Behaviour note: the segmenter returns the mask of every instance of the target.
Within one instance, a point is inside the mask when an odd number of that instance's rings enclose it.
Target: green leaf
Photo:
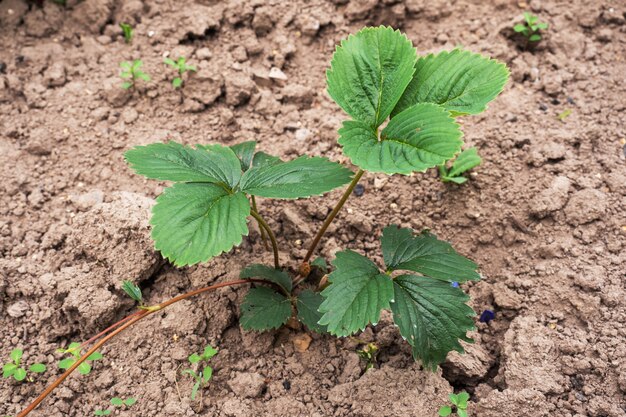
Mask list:
[[[79,374],[86,375],[90,373],[92,368],[90,364],[86,362],[82,362],[78,367]]]
[[[199,381],[194,384],[194,385],[191,392],[191,399],[194,400],[200,387],[200,383]]]
[[[125,400],[124,399],[124,404],[128,407],[132,406],[132,405],[136,404],[137,400],[137,399],[130,397]]]
[[[324,300],[320,293],[315,292],[309,289],[305,289],[298,295],[296,307],[297,307],[299,321],[312,331],[319,333],[323,333],[327,332],[327,327],[318,323],[322,316],[322,314],[318,311],[320,306]]]
[[[182,78],[178,77],[177,77],[172,80],[172,84],[174,88],[178,88],[182,86],[183,82]]]
[[[240,278],[246,279],[253,278],[261,278],[277,284],[281,287],[288,293],[290,293],[292,289],[292,281],[290,277],[286,272],[279,270],[260,264],[253,264],[248,266],[240,272]]]
[[[131,281],[129,280],[124,280],[122,283],[122,289],[130,298],[139,303],[143,302],[142,301],[142,292],[140,288]]]
[[[319,269],[324,273],[328,273],[328,266],[326,261],[323,257],[319,256],[315,260],[311,262],[311,266],[313,266]]]
[[[309,157],[303,156],[291,161],[263,167],[253,168],[245,172],[241,180],[240,187],[243,192],[262,197],[289,199],[307,197],[315,195],[320,195],[349,182],[353,173],[339,164],[322,157]]]
[[[58,367],[61,369],[67,369],[71,367],[76,361],[77,360],[72,357],[70,358],[66,358],[62,360],[58,363]]]
[[[15,364],[19,364],[20,361],[23,355],[23,351],[20,349],[16,349],[13,349],[10,354],[10,358],[12,359]]]
[[[213,348],[213,347],[209,345],[207,346],[206,346],[203,352],[202,357],[204,360],[208,360],[214,356],[218,353],[217,349]]]
[[[111,411],[107,409],[108,410],[95,410],[94,415],[99,416],[103,416],[112,414],[111,413]]]
[[[119,64],[120,68],[121,68],[125,71],[131,72],[132,65],[130,62],[124,61]]]
[[[175,68],[178,68],[178,66],[176,62],[170,58],[166,57],[163,62],[166,64],[171,66]]]
[[[442,417],[446,417],[449,416],[452,412],[452,410],[450,406],[442,406],[439,410],[438,415]]]
[[[110,403],[115,406],[120,406],[124,405],[124,401],[120,398],[119,397],[115,397],[110,400]]]
[[[200,146],[196,149],[173,142],[167,143],[155,143],[145,146],[138,146],[126,152],[124,156],[126,160],[137,173],[152,179],[185,182],[203,182],[223,184],[233,187],[238,183],[241,177],[240,163],[235,154],[230,148],[219,145]]]
[[[32,364],[29,368],[30,371],[36,373],[41,373],[45,372],[47,368],[46,365],[39,363],[34,363],[36,364]]]
[[[479,165],[483,161],[478,154],[476,148],[472,147],[460,153],[455,159],[451,168],[448,172],[448,177],[456,177],[465,172]]]
[[[95,352],[86,358],[88,359],[86,360],[93,361],[94,361],[102,359],[104,356],[99,352]]]
[[[346,113],[367,126],[375,129],[385,121],[398,101],[412,77],[417,56],[412,43],[400,32],[389,27],[380,26],[375,28],[364,28],[355,35],[351,35],[338,46],[332,59],[330,68],[327,72],[328,93]]]
[[[147,82],[151,80],[150,76],[148,74],[138,71],[135,75],[142,80]]]
[[[192,364],[194,364],[200,362],[202,359],[203,358],[199,355],[195,353],[193,353],[188,357],[188,361]]]
[[[248,235],[246,219],[250,213],[249,199],[242,193],[231,194],[218,185],[207,183],[178,183],[166,189],[157,199],[157,203],[153,209],[153,215],[150,222],[153,226],[152,235],[157,250],[161,251],[162,255],[178,266],[189,265],[206,261],[213,257],[229,250],[242,242],[242,235]]]
[[[393,296],[393,288],[391,278],[381,273],[376,265],[367,258],[353,251],[347,250],[336,253],[336,258],[333,263],[336,269],[328,278],[331,283],[322,293],[324,301],[318,309],[323,315],[319,321],[319,325],[327,325],[329,333],[339,336],[347,336],[365,328],[370,323],[377,323],[382,309],[389,308],[389,303]]]
[[[211,366],[206,366],[203,368],[202,375],[202,379],[204,383],[206,383],[212,378],[213,370]]]
[[[467,401],[469,400],[470,396],[467,392],[463,391],[457,395],[457,399],[458,399],[457,405],[459,408],[463,408],[463,409],[467,407]]]
[[[27,374],[25,369],[21,367],[18,367],[13,374],[14,379],[19,382],[23,381],[26,377]]]
[[[389,174],[409,174],[416,171],[422,172],[429,168],[439,165],[450,159],[460,151],[462,143],[461,138],[462,134],[458,125],[442,107],[432,104],[423,103],[410,107],[393,118],[382,132],[380,141],[375,131],[361,122],[351,121],[344,122],[342,127],[339,131],[340,137],[339,142],[343,147],[344,153],[351,159],[352,163],[367,171],[374,172],[383,172]]]
[[[235,153],[240,162],[242,171],[247,171],[251,166],[257,142],[255,141],[248,141],[230,146],[231,150]]]
[[[443,281],[410,275],[400,275],[393,280],[394,300],[391,304],[394,321],[399,328],[401,334],[413,347],[412,352],[414,357],[421,360],[424,367],[428,369],[435,370],[438,364],[444,361],[448,353],[453,350],[463,353],[464,351],[458,339],[468,342],[473,341],[465,335],[467,331],[474,329],[474,324],[472,318],[474,311],[464,303],[470,298],[460,290]]]
[[[542,39],[541,35],[537,34],[534,34],[529,37],[529,41],[534,42],[540,41]]]
[[[525,25],[523,24],[516,24],[513,28],[514,31],[518,33],[523,32],[527,29]]]
[[[546,23],[537,23],[536,25],[537,29],[542,30],[548,29],[549,25]]]
[[[466,410],[462,409],[458,408],[460,409],[457,409],[457,416],[460,417],[467,417],[468,415]]]
[[[386,267],[390,270],[410,270],[439,280],[463,282],[470,280],[479,280],[480,276],[476,271],[478,266],[473,262],[457,253],[449,243],[438,239],[432,234],[425,232],[417,236],[413,236],[413,230],[406,228],[399,228],[393,225],[385,228],[381,239],[383,255]]]
[[[256,152],[253,158],[252,165],[253,168],[258,168],[275,165],[279,164],[283,162],[279,157],[271,155],[261,151]]]
[[[397,114],[417,103],[433,103],[441,105],[455,116],[469,114],[477,114],[485,110],[488,103],[496,97],[503,89],[509,77],[509,71],[503,63],[460,49],[455,49],[450,52],[445,51],[436,55],[430,54],[419,59],[415,66],[416,70],[412,80],[393,111],[392,116]]]
[[[13,376],[15,372],[18,367],[19,366],[13,363],[8,363],[3,365],[3,378],[7,378]]]
[[[122,88],[126,90],[132,87],[133,85],[133,83],[131,82],[123,82],[121,86]]]
[[[457,184],[462,184],[466,182],[467,180],[468,179],[462,176],[454,177],[453,177],[444,176],[440,178],[444,181],[442,182],[453,182]]]
[[[241,308],[241,316],[240,321],[241,325],[244,330],[255,330],[260,331],[278,328],[287,322],[292,313],[290,300],[283,295],[267,287],[259,287],[255,288],[251,288],[245,298]]]
[[[449,397],[450,402],[456,406],[457,404],[458,406],[458,398],[457,394],[451,393],[450,393],[448,397]]]

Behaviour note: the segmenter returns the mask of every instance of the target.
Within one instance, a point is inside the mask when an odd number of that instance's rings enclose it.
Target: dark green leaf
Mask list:
[[[413,78],[392,113],[393,116],[418,103],[433,103],[441,105],[455,116],[469,114],[478,114],[485,110],[488,103],[494,99],[503,89],[509,77],[509,71],[503,63],[460,49],[455,49],[450,52],[444,51],[436,55],[430,54],[419,59],[416,64]]]
[[[224,252],[241,243],[243,235],[249,234],[246,219],[250,213],[249,199],[242,193],[231,194],[218,185],[206,183],[178,183],[166,189],[157,199],[157,203],[153,209],[153,215],[150,222],[153,226],[152,234],[156,249],[177,266],[190,265],[207,260]]]
[[[365,28],[344,40],[336,50],[332,58],[331,67],[327,72],[328,92],[344,111],[357,120],[374,129],[381,125],[392,111],[412,77],[417,56],[411,42],[400,32],[389,27],[380,26],[375,28]]]
[[[247,171],[251,166],[257,142],[255,141],[247,141],[234,145],[230,146],[240,162],[242,171]]]
[[[412,275],[404,275],[396,277],[393,281],[394,300],[391,304],[394,320],[399,329],[401,334],[412,346],[413,355],[416,359],[420,359],[425,368],[435,370],[438,364],[444,361],[448,353],[453,350],[463,353],[459,339],[468,342],[473,341],[465,335],[467,331],[474,329],[474,324],[471,318],[474,314],[473,310],[465,304],[470,298],[458,288],[452,287],[448,282]]]
[[[320,306],[324,299],[319,293],[306,289],[299,294],[297,300],[298,320],[312,331],[319,333],[324,333],[327,331],[326,326],[321,325],[318,323],[322,316],[322,314],[318,311]]]
[[[409,174],[413,172],[421,172],[441,164],[450,159],[460,151],[462,143],[461,138],[462,134],[458,126],[446,110],[438,105],[423,103],[411,107],[392,118],[386,128],[382,131],[380,141],[375,131],[363,123],[354,121],[345,121],[339,132],[340,136],[339,143],[343,146],[345,154],[351,159],[352,163],[367,171],[374,172],[383,172],[389,174]]]
[[[240,272],[240,278],[261,278],[277,284],[281,287],[288,293],[290,293],[292,289],[292,281],[290,277],[286,272],[279,270],[260,264],[253,264],[248,266]]]
[[[278,328],[287,322],[292,313],[290,300],[283,295],[267,287],[259,287],[250,289],[241,307],[241,316],[240,321],[241,325],[244,330],[256,330],[261,331]]]
[[[142,292],[140,288],[131,281],[129,280],[124,280],[122,284],[122,288],[125,293],[132,299],[137,302],[140,303],[142,302]]]
[[[232,188],[238,183],[241,177],[240,163],[235,154],[230,148],[219,145],[198,146],[196,149],[173,142],[167,143],[155,143],[145,146],[138,146],[125,153],[125,158],[130,165],[137,173],[153,179],[183,182],[203,182],[224,184]]]
[[[391,270],[408,270],[441,280],[463,282],[470,280],[479,280],[480,276],[476,271],[478,265],[457,253],[448,242],[439,240],[433,235],[427,232],[414,237],[412,230],[407,228],[400,228],[393,225],[385,228],[381,240],[384,260],[387,268]]]
[[[271,155],[261,151],[256,152],[253,158],[252,165],[253,168],[259,168],[269,166],[276,165],[282,162],[280,158],[276,156]]]
[[[324,301],[318,309],[323,315],[319,321],[319,325],[327,325],[329,333],[339,336],[347,336],[365,328],[370,323],[377,323],[382,309],[389,308],[389,303],[393,295],[393,290],[391,278],[385,274],[381,274],[377,266],[367,258],[353,251],[348,250],[336,253],[336,258],[333,263],[336,269],[328,277],[330,284],[322,293]]]
[[[244,173],[240,185],[241,191],[254,195],[262,197],[289,199],[306,197],[323,194],[349,182],[353,173],[339,164],[320,157],[300,157],[291,161],[269,166],[253,168]]]

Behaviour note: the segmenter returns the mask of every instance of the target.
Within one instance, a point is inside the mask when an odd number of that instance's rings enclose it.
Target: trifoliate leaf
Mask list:
[[[261,278],[276,283],[288,293],[290,293],[292,289],[292,281],[289,275],[285,272],[274,268],[259,264],[252,264],[245,268],[240,273],[240,278]]]
[[[381,239],[384,260],[387,268],[391,270],[410,270],[437,279],[448,281],[464,282],[470,280],[479,280],[480,276],[476,271],[478,266],[473,262],[457,253],[449,243],[438,239],[433,235],[426,232],[414,237],[412,230],[407,228],[401,228],[393,225],[385,228]]]
[[[389,27],[380,26],[373,28],[365,28],[344,40],[336,50],[332,58],[331,67],[327,72],[327,82],[329,94],[343,110],[355,119],[374,129],[381,125],[387,118],[398,101],[412,77],[417,56],[412,43],[400,32]]]
[[[325,326],[321,325],[318,323],[322,316],[322,315],[318,310],[324,299],[321,294],[308,289],[301,292],[298,296],[296,305],[298,312],[298,317],[299,321],[312,331],[319,333],[323,333],[327,331]]]
[[[348,250],[336,253],[336,259],[332,262],[336,269],[328,277],[330,284],[322,293],[324,301],[318,309],[323,315],[318,324],[329,326],[327,331],[336,336],[347,336],[365,328],[370,323],[377,323],[382,309],[389,308],[389,303],[393,296],[393,288],[391,278],[381,273],[376,265],[367,258],[353,251]]]
[[[30,371],[36,373],[41,373],[45,372],[47,368],[46,365],[39,363],[35,363],[37,364],[32,364],[29,368]]]
[[[143,302],[142,301],[142,292],[140,288],[130,280],[124,280],[122,284],[122,289],[130,298],[139,303]]]
[[[282,163],[281,159],[279,157],[271,155],[261,151],[255,153],[252,162],[252,167],[257,168],[274,165]]]
[[[241,176],[241,165],[236,155],[230,148],[218,145],[199,146],[195,149],[175,142],[155,143],[145,146],[138,146],[125,153],[125,158],[130,165],[137,173],[153,179],[183,182],[204,182],[224,184],[232,188],[238,183]]]
[[[26,370],[24,368],[18,367],[13,374],[14,379],[19,382],[23,381],[26,378],[27,374]]]
[[[393,117],[382,132],[379,140],[375,130],[360,122],[347,120],[339,131],[340,137],[339,142],[343,147],[344,153],[351,159],[352,163],[367,171],[391,174],[409,174],[413,172],[421,172],[441,164],[450,159],[460,151],[462,143],[461,138],[462,134],[458,126],[446,110],[439,106],[432,104],[418,104]]]
[[[465,172],[479,165],[483,161],[478,154],[476,148],[472,147],[462,152],[458,155],[454,161],[452,166],[446,175],[449,177],[456,177]]]
[[[247,171],[251,166],[257,142],[255,141],[248,141],[230,146],[240,162],[242,171]]]
[[[509,71],[503,63],[458,48],[450,52],[444,51],[436,55],[432,54],[420,58],[415,65],[415,72],[412,79],[392,112],[393,116],[418,103],[433,103],[441,105],[454,116],[480,113],[486,109],[488,103],[496,97],[503,89],[509,77]]]
[[[243,235],[249,234],[246,219],[250,213],[249,201],[243,193],[231,194],[218,185],[206,183],[178,183],[166,189],[157,199],[150,222],[153,226],[152,235],[156,249],[177,266],[190,265],[207,260],[226,251],[241,243]],[[240,170],[239,161],[236,169]]]
[[[292,313],[290,300],[283,295],[268,287],[258,287],[256,288],[251,288],[245,298],[241,308],[241,313],[240,324],[244,330],[254,330],[261,331],[278,328],[287,322]]]
[[[303,156],[291,161],[263,167],[253,168],[244,173],[239,188],[246,193],[262,197],[289,199],[306,197],[323,194],[349,182],[353,173],[339,164],[322,157],[309,157]]]
[[[465,333],[475,327],[471,317],[475,314],[472,309],[465,304],[470,298],[458,288],[452,287],[449,283],[434,279],[412,275],[400,275],[393,280],[393,301],[391,305],[394,321],[399,328],[400,333],[413,347],[412,351],[415,358],[421,360],[425,368],[435,370],[438,364],[444,361],[448,353],[453,350],[463,353],[463,349],[458,339],[468,342],[473,342]]]

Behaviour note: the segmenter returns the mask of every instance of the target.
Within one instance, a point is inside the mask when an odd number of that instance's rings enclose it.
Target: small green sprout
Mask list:
[[[440,179],[444,182],[453,182],[459,184],[465,183],[468,179],[460,174],[462,174],[479,165],[483,161],[478,154],[476,148],[469,148],[458,155],[449,169],[447,168],[445,163],[439,166]]]
[[[67,349],[59,349],[56,351],[69,354],[72,356],[59,361],[58,366],[61,369],[67,369],[69,368],[80,359],[81,355],[80,343],[72,342]],[[92,370],[92,366],[86,361],[94,361],[99,360],[103,358],[102,354],[98,352],[95,352],[86,359],[87,360],[78,366],[78,370],[80,374],[85,375],[89,374]]]
[[[134,397],[130,397],[126,399],[125,400],[119,397],[115,397],[110,400],[110,401],[113,406],[120,407],[127,406],[125,407],[130,407],[136,403],[137,401]]]
[[[377,360],[377,356],[379,352],[379,349],[377,345],[373,343],[369,343],[362,349],[357,351],[357,354],[363,359],[367,361],[367,363],[365,371],[369,370],[376,364]]]
[[[557,117],[561,122],[565,122],[566,119],[571,115],[573,111],[571,109],[567,109],[557,115]]]
[[[103,410],[104,409],[98,409],[94,411],[94,415],[97,416],[106,416],[111,414],[111,410],[107,409]]]
[[[182,78],[185,72],[190,71],[197,71],[196,67],[192,65],[186,65],[186,57],[179,57],[177,61],[175,61],[169,58],[164,58],[164,63],[170,66],[178,71],[178,76],[172,80],[172,84],[174,88],[180,88],[183,84],[183,80]]]
[[[467,402],[469,398],[469,394],[466,392],[462,392],[458,394],[449,393],[449,399],[453,406],[442,406],[439,410],[438,415],[442,417],[446,417],[451,415],[455,411],[458,417],[468,417],[467,408]]]
[[[213,371],[212,366],[206,365],[201,372],[196,372],[191,369],[186,369],[182,373],[190,375],[194,378],[195,382],[191,392],[191,399],[195,400],[198,390],[205,387],[211,379]],[[189,356],[188,360],[193,365],[203,362],[208,362],[211,358],[217,354],[217,350],[210,346],[206,346],[202,354],[198,354],[194,353]]]
[[[516,24],[513,29],[516,33],[520,33],[525,36],[528,42],[536,42],[541,41],[542,37],[539,32],[548,28],[548,24],[546,23],[539,22],[537,17],[528,12],[524,12],[523,16],[524,16],[525,23],[521,24]]]
[[[150,76],[140,70],[140,68],[144,63],[140,60],[135,60],[131,62],[126,61],[119,64],[122,70],[120,77],[124,79],[130,79],[122,83],[122,88],[127,89],[134,88],[136,83],[137,79],[141,79],[147,82],[150,81]]]
[[[125,43],[130,44],[132,40],[133,34],[133,29],[131,25],[126,23],[120,23],[119,25],[122,30],[125,42]]]
[[[137,302],[140,306],[144,306],[142,293],[141,289],[130,280],[124,280],[122,283],[122,290],[132,299]]]
[[[20,382],[26,379],[27,375],[27,371],[21,364],[21,360],[24,352],[20,349],[14,349],[10,354],[11,361],[3,365],[3,378],[8,378],[13,377],[16,381]],[[40,363],[36,363],[29,366],[28,371],[35,373],[42,373],[46,371],[46,365]],[[28,379],[31,381],[33,379]]]

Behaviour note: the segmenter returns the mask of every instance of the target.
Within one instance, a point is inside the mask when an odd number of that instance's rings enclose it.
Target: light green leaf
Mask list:
[[[529,37],[529,41],[534,42],[540,41],[542,39],[541,35],[537,34],[534,34]]]
[[[476,271],[478,266],[473,262],[457,253],[449,243],[438,239],[432,234],[425,232],[417,236],[413,236],[413,230],[406,228],[401,228],[394,225],[385,228],[381,239],[383,255],[386,266],[389,270],[410,270],[439,280],[463,282],[470,280],[479,280],[480,276]]]
[[[164,57],[164,63],[171,66],[175,68],[178,68],[178,66],[176,62],[170,58],[166,57],[165,59]]]
[[[438,415],[442,417],[446,417],[449,416],[452,412],[452,410],[450,406],[442,406],[439,410]]]
[[[453,177],[443,176],[442,179],[443,182],[453,182],[457,184],[462,184],[466,182],[467,180],[468,179],[462,176]]]
[[[72,358],[65,358],[58,363],[58,367],[61,369],[67,369],[71,367],[76,361],[76,359]]]
[[[21,367],[18,367],[13,374],[14,379],[19,382],[23,381],[26,377],[27,373],[25,369]]]
[[[93,353],[87,357],[87,360],[92,361],[101,360],[104,356],[99,352],[95,352]]]
[[[466,408],[467,406],[467,401],[469,400],[470,396],[467,392],[463,391],[457,395],[457,401],[458,399],[457,405],[461,408]]]
[[[194,400],[200,387],[200,383],[199,381],[194,384],[194,385],[191,392],[191,399]]]
[[[465,304],[470,298],[458,288],[452,287],[448,282],[411,275],[400,275],[393,280],[394,300],[391,304],[394,321],[399,328],[400,333],[413,347],[412,351],[415,358],[421,360],[424,367],[428,369],[435,370],[440,363],[444,361],[448,353],[453,350],[463,353],[464,351],[458,339],[468,342],[473,341],[465,335],[467,331],[474,329],[474,324],[471,318],[474,314],[473,310]]]
[[[230,148],[219,145],[199,146],[197,150],[172,141],[168,143],[155,143],[145,146],[138,146],[126,152],[124,156],[126,160],[137,173],[152,179],[185,182],[203,182],[223,184],[233,187],[238,183],[241,177],[240,163],[235,154]]]
[[[41,373],[45,372],[47,368],[46,365],[39,363],[34,363],[36,364],[32,364],[29,368],[30,371],[36,373]]]
[[[457,409],[457,416],[460,417],[467,417],[468,415],[466,410],[462,409],[458,408],[460,409]]]
[[[20,361],[23,355],[23,351],[20,349],[16,349],[13,349],[10,354],[10,358],[12,359],[15,364],[19,364]]]
[[[523,24],[516,24],[513,28],[514,31],[518,33],[523,32],[526,30],[526,26]]]
[[[235,153],[240,162],[242,171],[247,171],[251,166],[257,142],[255,141],[248,141],[230,146],[231,150]]]
[[[13,363],[8,363],[3,365],[3,378],[7,378],[13,376],[13,375],[18,367],[19,366]]]
[[[206,383],[212,378],[213,370],[211,366],[206,366],[203,368],[202,375],[202,379],[204,383]]]
[[[320,293],[315,292],[309,289],[304,290],[298,295],[297,302],[298,317],[299,321],[312,331],[319,333],[323,333],[327,331],[326,326],[322,325],[318,323],[322,316],[322,314],[318,311],[321,304],[324,300]]]
[[[243,235],[249,234],[246,219],[250,213],[249,201],[243,193],[231,194],[218,185],[207,183],[178,183],[166,189],[157,199],[157,203],[153,209],[153,215],[150,221],[153,226],[152,235],[157,250],[161,251],[162,255],[178,266],[189,265],[205,261],[224,252],[241,243]],[[236,169],[240,170],[238,160]]]
[[[139,303],[143,302],[142,301],[142,292],[140,288],[130,280],[124,280],[122,283],[122,289],[130,298]]]
[[[365,28],[344,40],[336,50],[332,58],[331,67],[327,72],[328,92],[344,111],[355,119],[374,129],[381,125],[387,118],[398,101],[412,77],[417,56],[414,47],[404,34],[389,27]]]
[[[292,313],[290,300],[283,295],[267,287],[258,287],[256,288],[251,288],[245,298],[241,308],[241,313],[240,324],[244,330],[254,330],[261,331],[278,328],[287,322]]]
[[[336,269],[328,278],[331,284],[321,293],[325,300],[318,309],[323,315],[319,321],[319,325],[327,325],[329,333],[339,336],[347,336],[365,328],[370,323],[377,323],[382,309],[389,308],[389,303],[393,296],[393,290],[391,277],[381,273],[376,265],[367,258],[353,251],[347,250],[336,253],[336,259],[332,262]]]
[[[479,165],[483,161],[478,154],[476,148],[472,147],[460,153],[455,159],[451,168],[447,174],[450,177],[456,177],[465,172]]]
[[[455,116],[469,114],[478,114],[485,110],[488,103],[494,99],[503,89],[509,77],[509,71],[503,63],[460,49],[455,49],[450,52],[444,51],[436,55],[430,54],[419,59],[416,64],[413,78],[392,113],[392,117],[417,103],[433,103],[441,105]]]
[[[213,348],[213,347],[209,345],[207,346],[206,346],[203,352],[202,356],[204,360],[208,360],[214,356],[218,353],[217,349]]]
[[[119,397],[115,397],[110,400],[110,403],[115,406],[120,406],[124,405],[124,401],[120,398]]]
[[[130,397],[125,400],[124,399],[124,404],[128,407],[132,406],[132,405],[136,404],[137,400],[137,399]]]
[[[342,127],[339,131],[340,137],[339,142],[344,148],[344,153],[351,159],[352,163],[367,171],[376,172],[407,174],[414,172],[421,172],[441,164],[450,159],[460,151],[462,143],[461,138],[462,134],[459,127],[451,117],[448,112],[438,105],[423,103],[411,107],[392,118],[386,128],[382,131],[380,141],[375,131],[361,122],[351,121],[344,122]]]
[[[133,83],[131,82],[123,82],[121,86],[122,88],[126,90],[132,87],[133,85]]]
[[[86,375],[90,373],[92,368],[90,364],[86,362],[82,362],[78,367],[79,374]]]
[[[309,157],[303,156],[291,161],[263,167],[253,168],[245,172],[241,180],[240,187],[243,192],[262,197],[289,199],[307,197],[315,195],[320,195],[349,182],[353,173],[339,164],[322,157]]]
[[[261,151],[256,152],[253,158],[252,165],[253,168],[258,168],[275,165],[279,164],[283,162],[279,157],[271,155]]]
[[[449,397],[450,402],[456,406],[457,404],[458,406],[458,395],[453,393],[450,393],[448,397]]]
[[[288,293],[290,293],[292,289],[292,281],[289,275],[285,271],[274,269],[274,268],[259,264],[252,264],[243,269],[240,273],[240,278],[246,279],[247,278],[261,278],[277,284],[281,287]]]
[[[203,358],[199,355],[195,353],[193,353],[188,357],[188,361],[192,364],[194,364],[200,362],[202,359]]]
[[[148,82],[151,79],[149,75],[145,73],[141,72],[137,72],[136,75],[136,76],[144,81]]]
[[[183,82],[182,78],[178,77],[177,77],[172,80],[172,84],[174,88],[178,88],[182,86]]]

